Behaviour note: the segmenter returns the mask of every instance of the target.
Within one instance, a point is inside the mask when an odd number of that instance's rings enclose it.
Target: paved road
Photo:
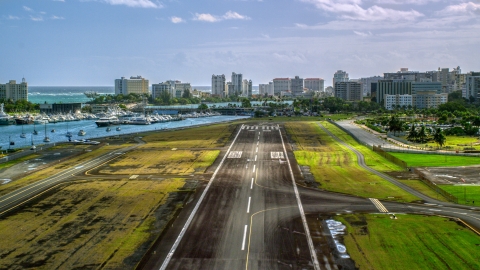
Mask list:
[[[16,190],[1,197],[0,198],[0,215],[1,215],[18,206],[34,198],[38,195],[54,187],[59,184],[69,180],[75,174],[86,171],[117,157],[137,147],[143,143],[138,137],[134,139],[140,144],[131,146],[104,154],[95,158],[85,161],[52,176]]]

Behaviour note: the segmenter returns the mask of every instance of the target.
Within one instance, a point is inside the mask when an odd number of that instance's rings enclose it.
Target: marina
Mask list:
[[[4,151],[8,149],[32,147],[31,145],[38,145],[48,143],[55,143],[72,141],[99,138],[127,134],[158,130],[162,130],[179,128],[216,123],[248,118],[245,116],[211,116],[207,117],[187,118],[181,121],[159,122],[147,125],[132,125],[126,124],[120,125],[107,131],[106,127],[97,127],[96,120],[86,120],[65,122],[49,123],[41,125],[8,125],[0,126],[0,150]],[[22,130],[26,134],[25,138],[21,138]],[[35,130],[40,130],[37,135],[33,135]],[[67,138],[67,132],[72,136]],[[46,138],[49,142],[44,142]]]

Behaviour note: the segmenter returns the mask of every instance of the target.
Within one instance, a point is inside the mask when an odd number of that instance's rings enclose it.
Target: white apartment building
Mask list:
[[[347,72],[342,70],[337,70],[337,73],[336,71],[333,78],[333,82],[332,87],[335,88],[335,84],[338,82],[348,82],[349,80],[349,76]]]
[[[145,79],[140,76],[131,76],[130,79],[126,79],[125,77],[121,77],[121,79],[116,79],[115,82],[115,95],[120,95],[118,94],[126,95],[131,94],[129,93],[141,94],[148,94],[149,92],[149,80]]]
[[[415,93],[417,94],[412,95],[412,106],[418,109],[434,108],[438,108],[438,106],[447,102],[448,100],[448,93],[442,93],[438,94],[437,91],[422,91],[420,92]]]
[[[238,74],[234,72],[232,72],[231,78],[232,88],[233,86],[232,92],[229,92],[229,95],[232,96],[238,96],[242,95],[243,91],[243,76],[242,74]]]
[[[304,88],[305,88],[312,91],[319,92],[319,91],[323,92],[324,90],[324,80],[321,78],[307,78],[305,79],[304,80]]]
[[[289,78],[276,78],[274,79],[273,80],[273,88],[274,94],[275,96],[279,96],[283,95],[280,93],[285,92],[290,92],[291,90],[291,79]]]
[[[18,100],[24,100],[28,101],[28,84],[25,80],[25,78],[22,78],[22,83],[18,84],[17,85],[16,80],[10,80],[8,83],[4,84],[0,84],[0,99],[10,100],[10,99],[14,101],[14,102]]]
[[[168,81],[157,84],[152,84],[152,96],[155,100],[155,98],[159,98],[162,92],[165,91],[169,93],[172,98],[181,98],[185,90],[189,90],[190,92],[192,91],[190,83],[182,83],[181,81],[177,80],[168,80]]]
[[[412,95],[404,94],[405,95],[400,95],[396,94],[398,95],[385,95],[384,101],[384,105],[387,110],[392,110],[398,108],[408,108],[413,106],[412,99],[413,99]]]
[[[225,75],[221,74],[223,75],[212,75],[212,96],[220,97],[222,98],[226,96],[226,80]]]

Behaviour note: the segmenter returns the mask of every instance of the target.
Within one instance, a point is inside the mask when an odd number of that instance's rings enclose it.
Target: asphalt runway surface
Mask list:
[[[223,158],[209,184],[195,200],[185,208],[158,244],[151,251],[150,257],[142,269],[338,269],[334,256],[334,250],[323,250],[317,241],[313,241],[315,252],[311,252],[309,232],[302,225],[300,208],[296,198],[292,179],[293,175],[298,175],[299,170],[293,158],[293,154],[288,145],[283,146],[281,135],[286,140],[282,127],[271,124],[251,125],[241,126],[237,136],[228,151],[223,153]],[[298,191],[305,213],[311,217],[351,213],[380,213],[384,214],[413,213],[431,215],[443,215],[460,218],[479,228],[480,215],[477,209],[440,202],[432,199],[414,204],[407,204],[391,202],[381,202],[375,199],[363,198],[327,192],[299,186]],[[292,164],[293,174],[289,168],[287,154]]]

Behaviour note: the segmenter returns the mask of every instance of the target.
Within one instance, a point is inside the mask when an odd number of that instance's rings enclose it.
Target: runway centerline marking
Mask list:
[[[253,189],[254,178],[252,178],[251,185],[250,189]]]
[[[255,155],[255,161],[257,161],[257,155]]]
[[[247,209],[247,213],[249,213],[250,209],[251,201],[251,197],[249,197]]]
[[[256,147],[256,153],[258,153],[258,147]]]
[[[253,170],[252,172],[255,173],[256,165],[254,165]]]
[[[248,225],[245,225],[244,234],[243,239],[242,246],[241,250],[245,250],[246,237],[247,233]]]

